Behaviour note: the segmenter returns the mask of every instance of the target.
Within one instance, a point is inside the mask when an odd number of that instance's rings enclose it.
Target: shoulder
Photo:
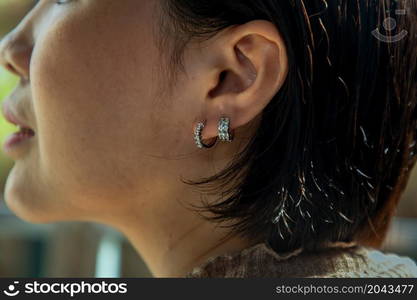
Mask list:
[[[360,246],[345,248],[332,248],[319,252],[305,252],[301,249],[286,253],[277,253],[265,243],[260,243],[242,251],[223,255],[210,258],[203,264],[195,268],[185,276],[189,278],[249,278],[253,277],[276,278],[291,278],[334,277],[339,278],[346,277],[350,278],[363,277],[417,277],[417,265],[412,259],[392,253],[385,253],[379,250]]]

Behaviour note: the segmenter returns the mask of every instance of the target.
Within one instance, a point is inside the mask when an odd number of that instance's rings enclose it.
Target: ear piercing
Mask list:
[[[221,117],[218,124],[218,136],[221,141],[226,142],[232,142],[233,138],[233,134],[229,133],[230,123],[230,119],[226,117]]]
[[[211,144],[205,144],[203,141],[202,136],[202,132],[205,126],[205,122],[199,122],[196,127],[194,133],[194,139],[196,144],[198,148],[202,149],[205,148],[210,148],[214,146],[214,145],[217,141],[217,136],[215,139]]]
[[[199,122],[196,127],[194,133],[194,139],[196,144],[198,148],[202,149],[205,148],[209,148],[213,147],[216,143],[218,139],[223,142],[232,142],[233,140],[233,133],[230,133],[229,128],[230,130],[230,119],[226,117],[221,117],[218,123],[218,137],[215,138],[213,142],[209,144],[205,144],[203,141],[202,136],[202,132],[205,126],[205,122]]]

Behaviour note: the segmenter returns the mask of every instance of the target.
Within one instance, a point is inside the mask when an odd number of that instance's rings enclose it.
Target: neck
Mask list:
[[[136,230],[132,230],[132,228],[141,228],[140,225],[130,224],[120,229],[132,244],[138,253],[144,260],[154,277],[183,277],[194,268],[201,265],[211,257],[242,250],[254,244],[236,236],[230,236],[225,238],[228,232],[215,226],[216,225],[200,219],[188,224],[188,227],[182,227],[182,230],[173,231],[170,227],[144,231]]]

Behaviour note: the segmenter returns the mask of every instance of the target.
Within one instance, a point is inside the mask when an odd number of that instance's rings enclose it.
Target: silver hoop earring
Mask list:
[[[229,128],[230,130],[230,119],[226,117],[221,117],[218,124],[218,135],[220,140],[224,142],[232,142],[233,140],[233,133],[230,133]]]
[[[197,147],[201,149],[206,148],[211,148],[215,145],[217,141],[217,136],[211,144],[205,144],[203,141],[202,136],[202,132],[205,126],[205,123],[203,122],[199,122],[196,127],[194,133],[194,139],[197,146]]]

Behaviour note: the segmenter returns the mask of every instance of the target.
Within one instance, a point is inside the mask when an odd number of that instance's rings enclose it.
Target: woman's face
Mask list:
[[[160,97],[164,81],[159,52],[156,47],[158,0],[126,0],[122,1],[106,0],[95,1],[83,0],[62,1],[41,0],[11,33],[2,40],[1,53],[4,64],[9,63],[24,79],[5,103],[21,112],[35,132],[35,136],[8,154],[16,161],[8,179],[5,190],[5,198],[8,205],[21,218],[35,222],[43,222],[59,220],[90,220],[94,218],[101,220],[119,215],[135,206],[129,205],[129,201],[145,200],[138,205],[146,208],[146,199],[169,192],[164,184],[181,173],[186,176],[192,175],[192,168],[176,156],[199,151],[194,146],[192,130],[199,112],[198,104],[193,104],[192,97],[196,95],[198,87],[188,86],[192,81],[179,81],[183,93],[177,93],[168,99]]]

